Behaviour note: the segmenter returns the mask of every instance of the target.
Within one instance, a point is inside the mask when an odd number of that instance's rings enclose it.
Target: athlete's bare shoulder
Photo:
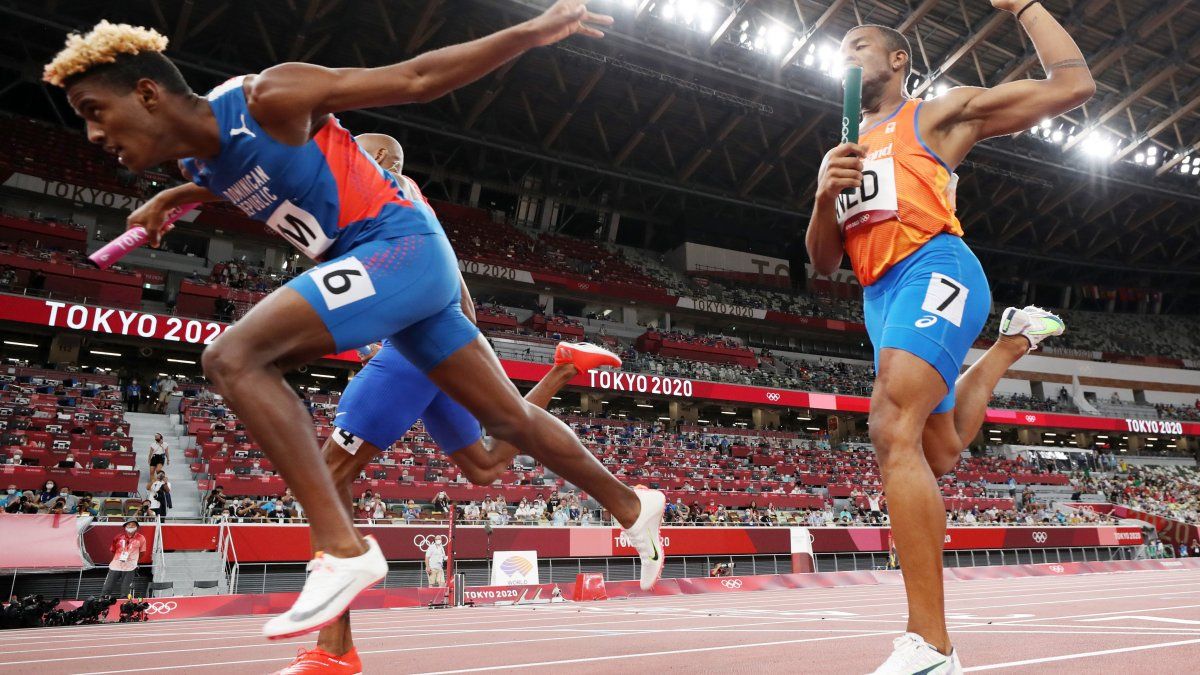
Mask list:
[[[322,126],[328,115],[313,115],[311,87],[305,87],[305,80],[327,69],[307,63],[290,62],[271,67],[257,74],[247,75],[243,81],[243,89],[250,114],[275,140],[291,145],[302,145]]]

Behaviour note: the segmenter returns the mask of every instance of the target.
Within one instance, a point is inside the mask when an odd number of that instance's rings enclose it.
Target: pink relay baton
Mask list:
[[[139,226],[128,230],[90,255],[88,259],[100,269],[107,269],[133,250],[145,244],[148,240],[148,233],[143,227]],[[200,203],[196,202],[179,206],[169,212],[164,220],[163,234],[170,230],[174,222],[190,211],[198,207]]]

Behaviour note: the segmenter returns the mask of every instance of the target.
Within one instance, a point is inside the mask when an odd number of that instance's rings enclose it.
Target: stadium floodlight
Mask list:
[[[666,20],[673,20],[676,12],[673,0],[669,0],[662,9],[661,14],[662,18]]]
[[[1146,157],[1145,153],[1136,153],[1134,162],[1140,164],[1145,163]]]
[[[1057,143],[1061,143],[1064,137],[1062,130],[1054,130],[1052,134],[1052,140]]]
[[[949,89],[948,85],[942,84],[937,84],[935,90],[936,96],[941,96],[947,93]]]
[[[1191,162],[1191,158],[1190,156],[1186,156],[1182,161],[1182,162],[1184,166],[1188,166]]]
[[[196,362],[192,360],[170,358],[165,359],[169,362],[191,365],[196,365]]]
[[[813,65],[814,59],[813,55],[810,53],[804,56],[803,60],[803,64],[810,67]]]
[[[1085,138],[1082,145],[1084,152],[1088,155],[1100,159],[1110,158],[1115,149],[1113,142],[1098,132],[1092,131]]]
[[[1194,166],[1192,169],[1192,175],[1200,175],[1200,166]]]
[[[120,353],[99,350],[89,349],[89,353],[96,355],[114,357],[121,357],[124,356]]]
[[[327,374],[313,373],[312,377],[316,378],[325,379],[336,379],[336,376]]]
[[[707,33],[711,32],[715,24],[717,11],[715,6],[710,2],[701,2],[696,10],[697,22],[699,29]]]
[[[789,34],[786,28],[778,24],[774,24],[767,31],[766,38],[769,53],[774,56],[778,56],[782,54],[788,43],[788,38]]]
[[[36,348],[40,346],[38,344],[15,341],[5,340],[4,339],[3,344],[17,347]]]

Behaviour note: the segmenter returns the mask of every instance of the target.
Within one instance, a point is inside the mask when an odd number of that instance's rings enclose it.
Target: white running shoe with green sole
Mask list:
[[[1005,336],[1023,335],[1030,343],[1030,351],[1036,350],[1040,342],[1049,337],[1054,337],[1062,335],[1066,329],[1065,323],[1060,317],[1035,306],[1030,305],[1022,309],[1010,307],[1004,311],[1000,324],[1000,335]]]
[[[963,671],[956,649],[948,656],[943,654],[927,643],[920,635],[913,633],[906,633],[893,640],[893,653],[872,675],[961,675]]]

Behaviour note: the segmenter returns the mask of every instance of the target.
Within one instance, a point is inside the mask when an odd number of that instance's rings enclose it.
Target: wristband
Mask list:
[[[1036,4],[1040,4],[1040,0],[1032,0],[1020,9],[1015,16],[1019,22],[1023,13]]]

